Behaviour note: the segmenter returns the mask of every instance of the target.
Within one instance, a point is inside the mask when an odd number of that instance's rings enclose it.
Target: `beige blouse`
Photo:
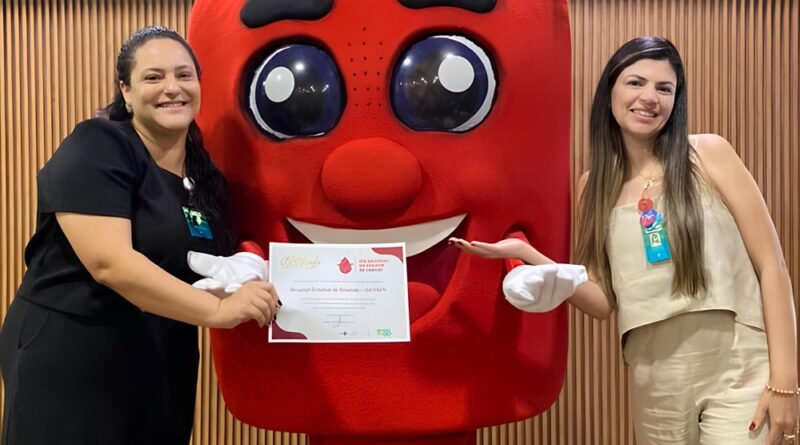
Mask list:
[[[733,312],[737,321],[755,328],[764,329],[761,295],[759,282],[734,219],[716,191],[709,185],[701,184],[699,188],[704,212],[704,260],[708,281],[708,289],[694,296],[671,292],[674,269],[672,260],[651,264],[647,263],[639,219],[639,214],[636,204],[621,206],[612,210],[606,247],[611,266],[612,286],[617,298],[621,340],[630,330],[684,313],[708,310],[728,310]],[[657,210],[663,209],[658,199],[654,205]],[[665,223],[669,224],[669,216],[665,216]]]

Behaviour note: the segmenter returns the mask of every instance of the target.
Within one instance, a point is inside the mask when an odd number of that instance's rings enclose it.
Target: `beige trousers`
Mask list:
[[[732,312],[717,310],[682,314],[664,321],[634,329],[627,336],[623,352],[631,372],[630,389],[637,445],[661,444],[743,445],[764,444],[767,437],[767,423],[755,432],[748,431],[759,399],[769,378],[768,352],[765,332],[736,322]]]

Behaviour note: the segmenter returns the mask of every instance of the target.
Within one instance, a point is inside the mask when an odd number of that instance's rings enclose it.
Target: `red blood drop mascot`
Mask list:
[[[203,102],[200,123],[214,158],[229,179],[239,234],[265,249],[270,242],[407,242],[411,342],[379,344],[268,344],[265,331],[253,323],[212,333],[212,347],[219,381],[228,409],[245,423],[268,429],[309,433],[312,444],[464,444],[474,440],[476,428],[529,418],[548,408],[560,391],[566,364],[567,326],[565,307],[541,314],[522,313],[504,300],[500,283],[511,265],[470,256],[447,244],[448,236],[493,241],[510,236],[525,237],[549,257],[568,260],[569,205],[570,33],[566,0],[196,0],[190,20],[189,37],[203,69]]]

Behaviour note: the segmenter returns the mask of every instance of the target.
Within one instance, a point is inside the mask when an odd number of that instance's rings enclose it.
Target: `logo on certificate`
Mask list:
[[[352,270],[352,263],[345,257],[344,256],[338,265],[340,273],[346,274],[350,273]]]
[[[320,263],[320,260],[318,256],[304,256],[290,255],[281,258],[280,265],[285,269],[314,269],[318,267]]]

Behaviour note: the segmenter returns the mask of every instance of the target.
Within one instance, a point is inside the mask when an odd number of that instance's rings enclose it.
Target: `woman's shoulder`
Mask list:
[[[716,134],[698,134],[689,136],[690,143],[694,148],[695,162],[699,169],[702,178],[716,190],[727,189],[726,184],[744,180],[749,174],[737,152],[725,138]]]
[[[76,146],[82,150],[94,150],[101,148],[108,150],[114,150],[126,152],[132,155],[136,155],[138,150],[135,149],[137,136],[129,121],[114,121],[104,118],[91,118],[78,123],[70,134],[64,141],[61,148],[65,146]]]
[[[44,170],[50,170],[58,168],[89,168],[93,165],[111,165],[118,164],[133,167],[139,170],[139,165],[145,159],[136,148],[134,142],[125,127],[131,125],[124,122],[117,122],[102,118],[94,118],[85,120],[77,124],[72,131],[61,143],[45,166]]]
[[[723,157],[738,156],[729,141],[720,135],[712,133],[707,133],[703,134],[697,134],[689,135],[689,141],[700,161],[714,160],[716,158]]]
[[[129,122],[115,121],[100,117],[96,117],[85,120],[77,124],[73,130],[72,134],[81,134],[89,136],[95,135],[102,138],[104,134],[122,139],[127,137],[126,127],[130,126]]]
[[[703,173],[711,177],[711,179],[720,174],[724,174],[725,168],[731,164],[741,162],[737,153],[728,140],[718,134],[709,133],[705,134],[695,134],[689,136],[689,141],[694,149],[695,159],[696,163]]]

